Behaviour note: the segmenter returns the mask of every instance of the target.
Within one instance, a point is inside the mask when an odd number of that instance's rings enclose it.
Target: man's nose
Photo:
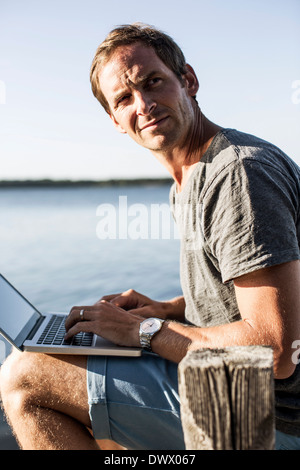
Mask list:
[[[136,109],[137,115],[145,116],[151,114],[154,109],[155,109],[156,105],[155,101],[153,100],[149,94],[140,92],[136,92]]]

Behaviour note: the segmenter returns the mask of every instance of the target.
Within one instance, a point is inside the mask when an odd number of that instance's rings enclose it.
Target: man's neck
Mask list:
[[[209,147],[214,137],[214,136],[223,128],[211,122],[204,116],[199,108],[196,111],[196,117],[194,126],[187,138],[184,146],[180,148],[176,148],[163,153],[152,152],[156,157],[167,169],[177,184],[177,192],[181,192],[186,184],[194,168],[199,162]]]

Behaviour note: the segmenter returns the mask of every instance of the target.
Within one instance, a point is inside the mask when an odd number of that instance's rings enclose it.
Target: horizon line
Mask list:
[[[0,188],[11,187],[27,187],[32,186],[36,187],[51,186],[111,186],[132,185],[155,184],[168,184],[173,182],[172,177],[137,177],[133,178],[119,178],[101,179],[97,180],[93,179],[57,179],[47,178],[33,179],[29,178],[23,179],[8,179],[0,180]]]

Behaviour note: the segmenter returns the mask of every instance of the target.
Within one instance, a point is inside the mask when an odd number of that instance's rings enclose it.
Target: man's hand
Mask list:
[[[139,334],[139,328],[140,324],[145,318],[154,317],[165,319],[175,319],[183,322],[185,303],[182,296],[166,302],[155,301],[131,289],[125,292],[117,294],[107,295],[91,306],[73,306],[65,322],[66,334],[65,339],[67,340],[80,332],[91,332],[122,346],[136,347],[140,347]],[[80,313],[83,309],[83,318],[81,318]]]
[[[131,312],[128,312],[108,301],[102,300],[91,306],[74,306],[71,310],[65,322],[66,333],[65,338],[67,340],[80,332],[88,332],[96,334],[117,344],[123,346],[136,347],[140,347],[139,334],[139,326],[143,318]],[[81,311],[83,311],[83,317],[79,316]]]
[[[179,297],[165,302],[153,300],[146,296],[139,293],[132,289],[131,289],[121,293],[104,296],[96,305],[100,303],[104,300],[127,311],[129,311],[144,318],[155,317],[163,319],[175,319],[179,321],[184,321],[184,315],[185,303],[183,297]]]

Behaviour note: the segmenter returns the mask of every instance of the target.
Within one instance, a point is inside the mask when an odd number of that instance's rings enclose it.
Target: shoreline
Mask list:
[[[171,185],[173,182],[172,178],[144,178],[122,179],[94,180],[69,180],[67,179],[57,180],[45,178],[46,179],[8,180],[0,180],[0,189],[13,188],[47,188],[70,187],[118,187],[141,186],[153,186]]]

